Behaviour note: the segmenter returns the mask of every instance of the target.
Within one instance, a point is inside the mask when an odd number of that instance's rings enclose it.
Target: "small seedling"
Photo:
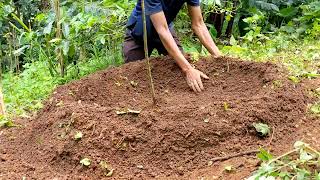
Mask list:
[[[88,158],[84,158],[80,161],[80,165],[81,163],[82,165],[87,167],[90,166],[91,162],[92,161]]]
[[[74,139],[77,141],[82,139],[83,135],[83,133],[79,131],[80,132],[78,132],[74,135]]]
[[[264,137],[270,134],[270,129],[268,125],[263,123],[253,123],[253,127],[254,127],[259,136]]]
[[[228,103],[226,102],[224,102],[223,107],[224,105],[224,110],[227,111],[231,108],[230,107]]]

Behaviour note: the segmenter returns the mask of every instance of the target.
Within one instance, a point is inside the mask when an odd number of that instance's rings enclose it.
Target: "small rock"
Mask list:
[[[137,165],[137,168],[142,169],[143,169],[145,168],[141,165]]]
[[[180,175],[183,175],[184,173],[184,168],[181,166],[180,165],[177,169],[177,173]]]

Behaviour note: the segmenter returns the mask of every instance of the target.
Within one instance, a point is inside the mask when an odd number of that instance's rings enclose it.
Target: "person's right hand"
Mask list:
[[[210,78],[202,72],[192,67],[192,68],[189,69],[185,71],[186,79],[187,82],[190,88],[193,89],[194,92],[202,92],[200,91],[204,90],[203,84],[201,78],[208,79]]]

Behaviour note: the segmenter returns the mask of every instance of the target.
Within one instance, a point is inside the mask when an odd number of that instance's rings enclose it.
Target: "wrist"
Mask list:
[[[183,67],[181,67],[182,72],[185,73],[186,73],[192,69],[194,68],[189,64],[187,66]]]

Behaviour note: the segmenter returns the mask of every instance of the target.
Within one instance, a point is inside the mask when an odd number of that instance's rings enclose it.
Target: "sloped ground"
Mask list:
[[[23,127],[2,130],[0,137],[0,179],[19,179],[23,177],[31,177],[35,179],[100,179],[104,178],[119,179],[146,179],[157,178],[196,179],[203,176],[202,172],[211,174],[208,179],[220,178],[224,175],[215,176],[217,169],[208,170],[208,161],[215,157],[255,149],[270,143],[270,137],[264,139],[257,136],[252,126],[253,121],[266,123],[275,130],[271,144],[275,152],[280,152],[286,148],[299,136],[298,125],[308,123],[312,128],[314,121],[309,121],[306,117],[307,104],[311,101],[305,94],[305,89],[299,84],[294,84],[287,80],[275,65],[268,63],[260,63],[248,62],[227,58],[214,59],[210,58],[199,61],[195,66],[209,76],[210,80],[204,81],[205,91],[200,94],[196,94],[190,91],[179,69],[170,58],[165,57],[152,60],[155,85],[157,97],[157,103],[154,107],[152,104],[144,61],[126,64],[119,68],[111,68],[58,88],[47,102],[44,109],[39,112],[37,116],[29,120],[19,120]],[[240,163],[238,168],[243,169],[243,176],[248,175],[257,163],[237,157],[234,163]],[[98,164],[102,161],[106,161],[114,170],[111,177],[105,177],[106,171]],[[140,114],[129,114],[119,115],[115,112],[127,109],[140,110]],[[78,162],[85,157],[91,159],[90,167],[85,167]],[[74,140],[74,135],[80,131],[84,134],[80,141]],[[230,71],[226,72],[228,60]],[[233,179],[242,179],[237,174]]]

